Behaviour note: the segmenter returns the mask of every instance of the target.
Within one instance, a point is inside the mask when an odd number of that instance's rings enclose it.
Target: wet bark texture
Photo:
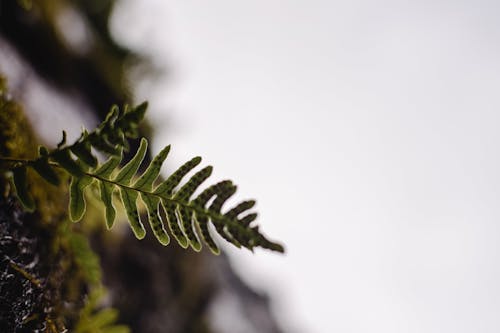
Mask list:
[[[13,198],[3,199],[0,202],[0,245],[2,257],[0,264],[0,332],[10,332],[23,329],[27,331],[42,328],[43,322],[36,320],[25,322],[32,314],[43,313],[46,301],[44,293],[38,280],[42,277],[47,277],[50,269],[47,261],[39,259],[47,256],[47,245],[45,232],[37,227],[36,223],[17,207]],[[37,280],[32,281],[22,272],[29,267],[31,276],[38,276]]]
[[[83,228],[66,224],[65,218],[66,192],[61,189],[53,189],[35,178],[32,187],[39,208],[32,214],[26,213],[13,197],[11,188],[5,179],[0,179],[0,332],[60,332],[75,327],[93,282],[88,274],[89,268],[81,263],[81,246],[75,248],[75,239],[83,235],[89,240],[100,261],[103,281],[109,292],[103,306],[111,306],[119,310],[118,322],[129,326],[133,332],[281,332],[269,311],[268,297],[250,290],[233,271],[224,255],[216,257],[207,252],[197,253],[179,248],[175,243],[164,248],[148,235],[143,241],[138,241],[129,230],[109,236],[103,228]],[[41,82],[62,94],[79,100],[70,112],[78,112],[82,103],[93,112],[97,119],[102,119],[112,104],[123,104],[130,95],[125,84],[123,68],[126,59],[134,56],[127,50],[114,43],[107,30],[107,23],[114,1],[35,1],[32,9],[26,10],[16,1],[0,0],[0,59],[2,45],[13,49],[17,59]],[[14,114],[8,107],[0,107],[0,153],[4,156],[33,156],[37,141],[35,134],[21,129],[29,126],[20,109]],[[83,16],[93,33],[93,47],[84,55],[72,49],[62,42],[53,21],[59,14],[57,6],[70,6]],[[23,84],[12,87],[6,100],[17,99],[23,104],[23,87],[31,84],[32,77],[25,78],[12,75],[6,80]],[[25,109],[27,115],[41,113],[52,105],[42,105],[39,110]],[[5,56],[0,62],[0,72],[10,65]]]

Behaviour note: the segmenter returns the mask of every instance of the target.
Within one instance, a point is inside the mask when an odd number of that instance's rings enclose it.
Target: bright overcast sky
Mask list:
[[[214,180],[229,177],[239,184],[238,198],[257,197],[261,228],[272,238],[285,241],[288,253],[284,256],[258,250],[255,255],[230,249],[233,263],[252,285],[269,291],[274,298],[274,310],[288,332],[334,332],[433,333],[500,332],[500,70],[500,3],[496,1],[367,1],[313,1],[155,0],[141,1],[121,0],[113,25],[119,39],[135,48],[143,48],[159,64],[168,64],[173,70],[165,85],[141,85],[137,94],[153,103],[150,117],[157,126],[155,148],[172,143],[171,163],[176,166],[198,153],[216,169]]]

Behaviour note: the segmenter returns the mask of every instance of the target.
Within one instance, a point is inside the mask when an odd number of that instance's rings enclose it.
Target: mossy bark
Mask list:
[[[0,326],[0,332],[24,332],[37,331],[60,332],[77,319],[79,310],[83,305],[82,295],[88,288],[90,282],[82,272],[84,268],[72,247],[73,239],[77,234],[67,227],[65,201],[66,196],[64,186],[59,188],[49,185],[31,172],[28,176],[28,186],[38,208],[34,213],[27,213],[16,199],[8,178],[9,165],[0,164]],[[4,79],[0,78],[0,155],[21,158],[29,158],[34,156],[38,141],[21,107],[14,101],[9,98]]]

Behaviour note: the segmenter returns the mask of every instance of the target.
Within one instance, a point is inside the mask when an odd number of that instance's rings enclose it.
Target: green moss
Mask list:
[[[21,107],[11,99],[7,89],[6,81],[4,77],[0,76],[0,154],[3,156],[7,156],[19,158],[27,158],[33,156],[36,151],[36,146],[32,143],[36,142],[34,133]]]

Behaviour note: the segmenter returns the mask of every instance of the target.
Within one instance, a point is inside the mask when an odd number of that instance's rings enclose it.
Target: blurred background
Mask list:
[[[158,125],[155,138],[156,149],[167,143],[173,143],[173,158],[180,162],[193,154],[201,154],[208,163],[214,163],[218,175],[234,178],[240,186],[240,196],[256,196],[264,231],[286,242],[288,252],[284,257],[258,251],[255,256],[228,249],[232,261],[248,284],[271,291],[274,311],[288,332],[498,332],[500,328],[500,263],[500,226],[499,125],[500,47],[499,3],[494,1],[250,1],[129,1],[120,1],[111,24],[116,37],[131,47],[146,50],[160,66],[167,58],[171,69],[167,87],[147,80],[136,85],[139,96],[152,102],[154,125],[168,121],[172,127],[165,131]]]
[[[284,332],[500,332],[500,224],[499,92],[500,80],[500,5],[494,1],[323,1],[228,1],[119,0],[111,12],[109,27],[114,40],[148,59],[148,65],[131,60],[126,62],[126,79],[137,101],[150,100],[153,153],[172,143],[169,168],[175,168],[192,156],[199,155],[216,169],[211,179],[231,178],[240,186],[236,199],[257,198],[262,230],[273,239],[284,241],[288,250],[284,256],[262,251],[252,253],[226,248],[232,265],[247,284],[271,297],[271,310]],[[85,41],[85,31],[69,11],[61,20],[70,41]],[[232,316],[232,303],[227,303],[223,311],[214,314],[216,327]],[[233,332],[252,332],[252,328],[237,325]]]

